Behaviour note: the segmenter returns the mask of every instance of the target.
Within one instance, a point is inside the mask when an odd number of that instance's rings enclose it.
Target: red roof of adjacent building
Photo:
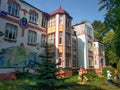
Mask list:
[[[58,9],[50,13],[50,17],[51,16],[58,14],[65,14],[69,16],[71,18],[72,18],[69,14],[68,12],[63,9],[62,9],[61,5]]]

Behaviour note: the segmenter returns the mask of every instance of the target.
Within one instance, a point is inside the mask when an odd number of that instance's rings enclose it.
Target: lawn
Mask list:
[[[119,87],[115,85],[108,85],[106,79],[107,78],[99,78],[89,79],[89,81],[87,83],[83,84],[83,85],[79,83],[78,76],[76,75],[71,77],[63,80],[65,81],[61,83],[56,87],[56,89],[54,90],[120,90],[120,87]],[[7,81],[1,81],[0,84],[0,90],[26,90],[21,86],[26,85],[23,83],[28,83],[29,81],[25,79],[24,80],[22,79],[23,80],[17,79],[19,80]]]

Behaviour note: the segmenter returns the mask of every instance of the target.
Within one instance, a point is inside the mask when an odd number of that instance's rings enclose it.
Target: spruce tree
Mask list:
[[[60,79],[57,79],[56,74],[57,70],[58,71],[57,67],[58,63],[57,65],[51,58],[53,57],[49,55],[48,52],[48,46],[46,49],[46,54],[42,56],[41,57],[40,55],[41,59],[38,63],[38,61],[36,62],[32,62],[34,63],[36,67],[34,68],[35,72],[35,74],[30,74],[29,72],[28,76],[30,80],[31,81],[35,83],[35,87],[36,89],[34,90],[53,90],[56,83],[60,81]]]

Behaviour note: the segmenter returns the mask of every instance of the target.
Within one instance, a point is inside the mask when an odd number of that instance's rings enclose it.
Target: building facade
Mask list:
[[[48,36],[47,41],[49,42],[47,42],[50,47],[49,48],[49,54],[54,55],[54,58],[56,63],[60,62],[62,64],[58,66],[60,67],[58,68],[63,68],[62,72],[66,73],[68,73],[70,74],[68,75],[72,75],[72,68],[77,68],[76,55],[76,37],[75,33],[72,28],[71,26],[72,26],[71,24],[72,18],[67,11],[66,11],[60,6],[58,9],[50,13],[49,20],[48,18],[47,34],[47,38]],[[67,69],[69,68],[69,70],[67,70],[67,72],[66,71],[66,69]]]
[[[77,51],[78,55],[77,54],[78,57],[78,67],[82,66],[83,67],[86,69],[93,68],[94,68],[93,52],[93,44],[94,38],[93,29],[90,23],[86,22],[82,22],[79,24],[77,24],[73,26],[75,31],[76,31],[77,39],[77,45],[78,53]]]
[[[53,56],[52,60],[56,63],[60,62],[59,68],[61,68],[61,72],[59,73],[65,74],[61,77],[66,77],[71,76],[74,71],[78,69],[82,66],[86,69],[97,67],[98,66],[94,65],[95,62],[93,54],[93,44],[94,38],[93,29],[90,23],[86,22],[83,22],[79,24],[77,24],[73,26],[71,24],[73,18],[72,18],[68,12],[64,10],[61,6],[56,10],[52,12],[49,14],[43,11],[42,11],[26,2],[23,0],[0,0],[0,52],[0,73],[2,73],[15,72],[15,68],[31,67],[35,67],[32,63],[33,60],[40,60],[40,55],[44,55],[45,54],[46,44],[48,47],[47,46],[48,52],[48,54]]]
[[[104,49],[104,45],[98,42],[93,42],[94,50],[94,67],[97,73],[98,73],[102,72],[102,68],[106,66],[105,57]]]
[[[49,14],[40,10],[33,6],[23,0],[0,0],[0,32],[4,33],[0,40],[0,63],[1,71],[0,73],[4,72],[14,72],[14,68],[19,67],[19,68],[29,66],[30,64],[32,65],[31,61],[34,60],[40,60],[39,55],[45,54],[44,51],[45,53],[46,43],[49,47],[48,48],[48,54],[53,56],[52,61],[53,59],[56,63],[61,62],[61,66],[60,64],[59,67],[64,69],[68,68],[70,69],[66,72],[72,75],[72,70],[73,66],[76,70],[77,66],[76,45],[76,35],[71,26],[72,17],[69,14],[69,13],[60,7],[56,10],[52,12]],[[6,71],[4,69],[4,67],[8,67],[10,68]]]
[[[31,63],[31,60],[36,60],[39,58],[39,54],[42,54],[45,48],[46,41],[47,23],[47,19],[48,15],[47,14],[22,0],[0,0],[0,31],[4,33],[4,34],[5,35],[1,36],[0,45],[0,67],[23,67]]]

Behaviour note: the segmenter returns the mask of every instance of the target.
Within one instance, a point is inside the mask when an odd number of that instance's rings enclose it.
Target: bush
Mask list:
[[[86,75],[89,81],[96,81],[94,80],[98,79],[98,75],[94,72],[96,71],[89,71],[89,73],[88,71]]]
[[[120,73],[120,59],[117,65],[117,68]]]

